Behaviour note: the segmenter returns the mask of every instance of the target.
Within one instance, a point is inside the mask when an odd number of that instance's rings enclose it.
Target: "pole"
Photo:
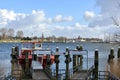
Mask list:
[[[95,79],[93,80],[98,80],[98,68],[99,62],[98,64],[99,60],[98,51],[96,48],[95,52],[94,56],[95,54],[94,64],[95,68],[94,73],[94,77]]]

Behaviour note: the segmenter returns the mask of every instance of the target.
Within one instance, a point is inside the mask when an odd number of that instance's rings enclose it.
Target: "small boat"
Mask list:
[[[19,57],[18,58],[19,63],[24,69],[25,67],[26,62],[30,63],[29,64],[29,68],[30,66],[31,68],[32,60],[37,61],[41,64],[42,64],[43,68],[46,66],[46,63],[47,65],[49,61],[50,65],[54,63],[54,55],[51,54],[51,50],[45,49],[43,51],[42,47],[42,43],[40,42],[22,42],[21,45],[22,43],[21,47],[22,46]]]

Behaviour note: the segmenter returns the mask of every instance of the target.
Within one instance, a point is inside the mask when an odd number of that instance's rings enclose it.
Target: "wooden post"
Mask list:
[[[111,48],[110,53],[108,56],[108,63],[112,60],[114,59],[114,48]]]
[[[76,55],[73,55],[73,73],[77,72],[75,71],[76,65]]]
[[[78,50],[82,51],[83,50],[83,46],[81,44],[79,48],[81,48]]]
[[[17,67],[18,63],[17,61],[18,61],[16,52],[15,47],[12,47],[11,54],[11,59],[12,57],[11,62],[11,71],[12,77],[16,77],[20,75],[15,75],[16,73],[16,68],[18,71]]]
[[[30,70],[29,65],[28,52],[26,52],[25,55],[25,78],[28,78],[30,75]]]
[[[59,70],[59,61],[60,63],[59,59],[59,55],[55,55],[55,59],[56,67],[56,79],[58,80],[58,78],[59,74],[58,76]]]
[[[95,52],[94,56],[95,55],[94,64],[95,68],[94,71],[94,80],[98,80],[98,69],[99,61],[98,50],[96,48]]]
[[[110,52],[111,58],[112,60],[114,57],[114,48],[111,48]]]
[[[66,53],[68,54],[65,55],[66,59],[65,61],[66,65],[66,74],[65,72],[66,76],[66,79],[64,80],[69,80],[70,78],[69,65],[70,60],[71,61],[70,57],[69,50],[70,49],[66,48]]]
[[[17,45],[15,48],[16,57],[19,57],[19,47]]]
[[[15,54],[15,47],[12,47],[11,54],[11,59],[12,57],[11,64],[11,69],[12,77],[13,77],[14,65],[15,62],[14,59],[13,55]]]
[[[118,49],[117,58],[120,58],[120,46]]]
[[[59,74],[58,76],[59,70],[59,61],[60,63],[59,58],[58,52],[59,50],[57,46],[56,51],[57,55],[55,55],[55,59],[56,67],[56,79],[58,80],[59,76],[58,78]]]

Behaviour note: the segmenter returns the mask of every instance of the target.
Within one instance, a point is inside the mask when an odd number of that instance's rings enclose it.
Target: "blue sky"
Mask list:
[[[1,17],[0,23],[0,27],[13,28],[17,29],[16,30],[16,31],[21,30],[23,30],[25,36],[40,36],[40,35],[42,32],[46,35],[44,36],[49,36],[53,35],[57,36],[76,37],[80,35],[82,37],[100,37],[100,39],[103,35],[104,30],[101,29],[100,26],[93,26],[94,21],[96,21],[95,17],[96,18],[98,18],[101,13],[102,5],[97,6],[100,1],[100,0],[12,0],[13,1],[7,0],[0,0],[0,19]],[[109,28],[105,28],[106,30]],[[88,26],[91,25],[92,23],[92,26]],[[101,1],[105,1],[103,0],[101,0]],[[96,32],[93,31],[97,30],[96,31]],[[35,35],[30,35],[33,34]]]

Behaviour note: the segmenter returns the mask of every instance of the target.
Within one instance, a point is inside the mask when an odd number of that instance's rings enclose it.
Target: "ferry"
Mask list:
[[[20,53],[18,59],[19,64],[24,68],[25,68],[26,61],[26,59],[28,63],[29,61],[29,66],[30,68],[33,61],[37,61],[38,63],[42,65],[43,69],[46,65],[47,64],[49,63],[50,65],[54,63],[54,55],[52,54],[50,49],[42,49],[42,42],[23,42],[21,43],[22,49],[21,47]],[[49,60],[48,62],[48,58],[49,56]]]

